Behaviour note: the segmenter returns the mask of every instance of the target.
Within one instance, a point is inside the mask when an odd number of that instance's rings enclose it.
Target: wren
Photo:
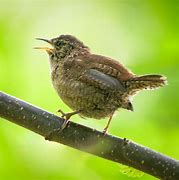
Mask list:
[[[90,53],[90,49],[79,40],[71,35],[60,35],[59,37],[48,40],[47,39],[37,38],[39,40],[45,41],[50,44],[53,48],[45,47],[38,47],[35,49],[44,49],[48,53],[50,61],[52,83],[59,96],[74,112],[66,114],[59,110],[65,119],[64,128],[72,115],[79,114],[80,116],[98,119],[109,117],[108,123],[102,132],[106,133],[113,116],[114,112],[120,108],[122,108],[133,111],[133,106],[131,101],[133,96],[138,92],[145,89],[154,89],[166,85],[167,83],[166,77],[159,75],[145,75],[139,76],[134,74],[123,65],[117,61],[105,56],[98,55]]]

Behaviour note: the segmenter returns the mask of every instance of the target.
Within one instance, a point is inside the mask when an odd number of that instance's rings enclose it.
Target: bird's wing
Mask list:
[[[97,55],[90,54],[86,54],[86,55],[75,57],[77,58],[72,59],[72,62],[68,61],[68,68],[72,70],[72,69],[76,68],[77,72],[77,73],[81,71],[83,72],[78,74],[80,74],[80,75],[78,79],[91,85],[104,89],[108,88],[122,90],[120,91],[125,91],[125,86],[124,88],[123,81],[126,79],[128,79],[134,75],[121,64],[116,61],[109,58]]]
[[[129,79],[134,76],[134,74],[117,61],[110,58],[98,55],[92,54],[87,54],[86,56],[82,56],[80,57],[83,63],[87,65],[89,67],[93,69],[95,69],[119,80],[120,81],[124,81]]]
[[[80,78],[79,80],[101,89],[109,89],[114,90],[125,91],[125,88],[121,82],[115,78],[105,74],[102,72],[98,70],[94,69],[88,69]]]

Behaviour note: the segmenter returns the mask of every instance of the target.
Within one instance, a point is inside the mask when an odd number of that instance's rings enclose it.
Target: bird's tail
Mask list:
[[[167,78],[165,76],[159,75],[144,75],[142,76],[136,76],[132,78],[127,81],[126,81],[125,85],[126,83],[126,89],[127,87],[128,91],[131,95],[136,93],[138,91],[145,89],[155,89],[161,87],[162,87],[167,84]]]

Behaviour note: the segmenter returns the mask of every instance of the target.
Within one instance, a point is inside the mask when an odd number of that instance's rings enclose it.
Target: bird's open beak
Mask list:
[[[46,52],[48,53],[53,53],[53,49],[48,47],[34,47],[34,49],[39,49],[48,51]]]
[[[54,51],[54,49],[53,48],[45,47],[34,47],[34,49],[39,49],[48,51],[46,52],[48,53],[53,53]],[[52,45],[52,42],[49,40],[41,38],[36,38],[37,40],[41,40],[46,42]]]

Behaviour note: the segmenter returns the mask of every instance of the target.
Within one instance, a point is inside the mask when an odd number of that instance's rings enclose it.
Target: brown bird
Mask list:
[[[166,77],[159,75],[147,75],[137,76],[126,68],[120,63],[108,57],[94,54],[91,53],[89,48],[72,35],[60,35],[59,37],[48,40],[47,39],[37,38],[51,44],[52,48],[46,47],[37,47],[37,49],[45,49],[49,55],[51,70],[51,78],[54,87],[60,97],[74,112],[66,114],[59,110],[65,119],[65,122],[62,128],[63,129],[72,115],[79,114],[80,116],[98,119],[109,117],[108,123],[102,132],[106,133],[114,113],[117,109],[122,108],[133,111],[133,107],[131,101],[132,97],[139,91],[146,89],[153,89],[164,86],[167,82]]]

